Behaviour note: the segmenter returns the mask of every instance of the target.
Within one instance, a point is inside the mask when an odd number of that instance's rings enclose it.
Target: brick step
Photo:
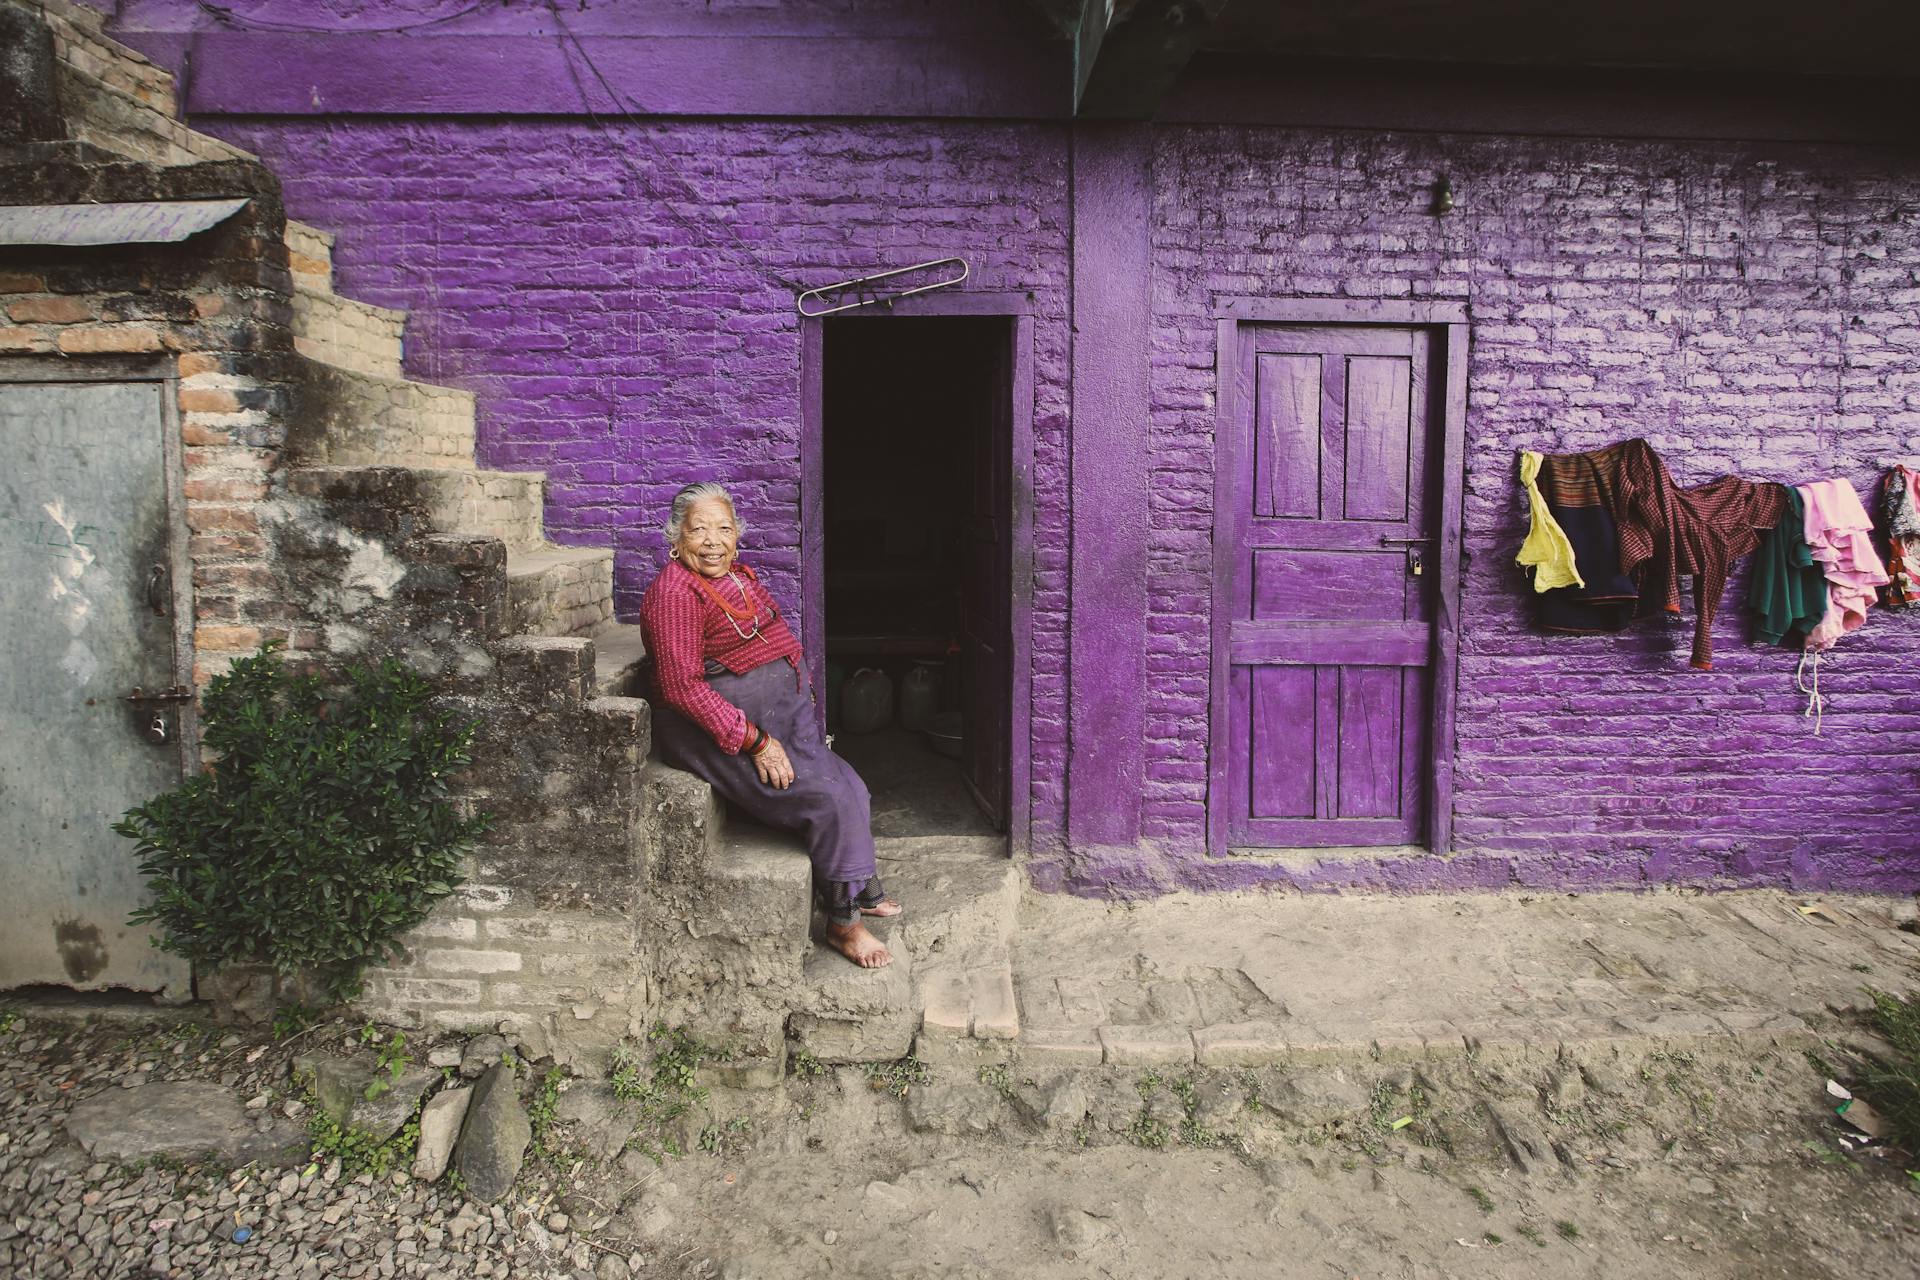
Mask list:
[[[914,1003],[921,1013],[914,1053],[928,1062],[976,1060],[982,1051],[1005,1048],[1020,1035],[1020,1020],[1013,984],[1011,955],[1022,891],[1021,874],[1006,854],[1003,837],[921,836],[876,841],[882,878],[890,894],[904,904],[902,939],[914,963]]]
[[[106,37],[99,12],[79,4],[43,4],[39,10],[54,34],[56,92],[74,139],[135,160],[169,166],[193,163],[256,159],[233,145],[193,130],[179,120],[171,74],[139,53]]]
[[[292,295],[292,326],[295,348],[304,356],[342,369],[387,379],[402,380],[402,338],[406,312],[375,306],[297,285]]]
[[[55,31],[57,56],[68,68],[91,77],[171,119],[178,116],[172,75],[139,52],[116,42],[104,33],[106,15],[85,5],[56,3],[42,6],[43,15]]]
[[[646,697],[639,684],[639,671],[645,652],[642,626],[610,621],[594,632],[595,659],[594,686],[598,694],[606,696]]]
[[[333,294],[331,253],[335,238],[333,234],[307,224],[288,218],[283,235],[289,258],[289,268],[297,288],[324,295]]]
[[[362,372],[311,359],[301,361],[301,383],[298,410],[289,426],[289,448],[305,461],[342,465],[382,465],[463,469],[474,465],[475,403],[472,392]]]
[[[345,524],[365,532],[403,539],[423,533],[480,533],[501,539],[510,554],[543,547],[544,473],[451,468],[357,465],[315,465],[295,467],[288,475],[292,493],[327,501]]]
[[[507,559],[509,599],[515,631],[548,636],[589,636],[612,620],[614,552],[609,548],[546,546],[510,550]]]

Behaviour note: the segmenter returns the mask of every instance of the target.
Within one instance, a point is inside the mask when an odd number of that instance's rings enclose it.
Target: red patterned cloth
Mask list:
[[[1691,662],[1696,669],[1711,670],[1711,626],[1733,562],[1757,549],[1759,533],[1775,526],[1788,506],[1784,487],[1774,483],[1752,483],[1730,475],[1684,491],[1674,484],[1662,460],[1645,440],[1635,439],[1589,453],[1544,459],[1541,485],[1550,502],[1567,506],[1605,505],[1619,530],[1619,569],[1639,584],[1639,616],[1654,612],[1680,613],[1680,577],[1693,574],[1697,617]]]
[[[802,650],[769,593],[747,566],[736,564],[733,576],[708,581],[675,561],[669,562],[646,591],[640,611],[654,695],[704,729],[725,752],[738,753],[745,744],[749,724],[744,713],[713,690],[705,677],[705,663],[712,659],[738,675],[780,658],[797,667]],[[743,616],[732,618],[709,590]]]

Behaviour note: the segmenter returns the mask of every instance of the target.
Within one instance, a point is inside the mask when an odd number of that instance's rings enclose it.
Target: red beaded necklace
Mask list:
[[[750,607],[744,610],[734,607],[717,589],[704,574],[689,570],[704,593],[718,605],[729,618],[736,621],[744,620],[752,623],[752,631],[742,633],[736,624],[735,631],[744,639],[758,633],[761,623],[758,607],[754,606],[748,589],[729,573],[729,577],[741,592],[742,601]],[[741,567],[751,581],[753,576],[751,570]]]

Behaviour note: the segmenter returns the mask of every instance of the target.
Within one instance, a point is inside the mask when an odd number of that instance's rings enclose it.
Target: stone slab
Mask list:
[[[1097,1029],[1105,1064],[1115,1066],[1174,1066],[1190,1064],[1195,1060],[1194,1038],[1189,1028],[1181,1026],[1141,1025],[1107,1025]]]
[[[304,1128],[289,1121],[275,1121],[263,1134],[248,1116],[240,1099],[230,1090],[206,1081],[153,1082],[128,1089],[110,1089],[75,1103],[65,1122],[69,1133],[95,1160],[130,1161],[162,1156],[185,1158],[210,1154],[231,1163],[291,1163],[304,1153]]]
[[[1289,1046],[1285,1026],[1272,1020],[1215,1024],[1197,1028],[1192,1032],[1196,1060],[1201,1066],[1222,1067],[1260,1066],[1280,1062],[1286,1058]]]
[[[412,1177],[430,1183],[440,1178],[446,1169],[469,1107],[472,1091],[470,1086],[443,1090],[427,1101],[421,1112]]]
[[[1003,965],[994,968],[977,970],[969,975],[969,991],[972,1014],[972,1034],[978,1039],[1012,1039],[1018,1036],[1020,1026],[1010,969]]]

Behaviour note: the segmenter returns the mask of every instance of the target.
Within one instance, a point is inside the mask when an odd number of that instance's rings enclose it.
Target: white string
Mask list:
[[[1803,713],[1803,718],[1810,715],[1815,718],[1814,735],[1821,736],[1824,700],[1818,688],[1821,649],[1808,648],[1803,650],[1799,665],[1796,670],[1796,686],[1799,691],[1808,695],[1808,704]],[[1812,660],[1813,670],[1811,687],[1803,681],[1803,674],[1810,656]]]

